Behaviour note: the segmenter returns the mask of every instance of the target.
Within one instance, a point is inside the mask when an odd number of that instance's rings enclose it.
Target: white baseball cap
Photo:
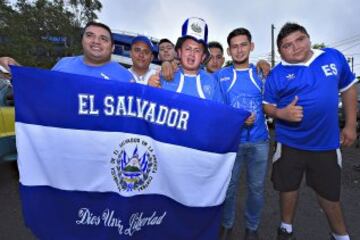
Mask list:
[[[187,19],[186,20],[182,26],[182,34],[181,38],[183,39],[190,38],[198,42],[202,43],[205,47],[207,50],[208,34],[208,28],[207,23],[201,18],[195,17],[191,17]]]

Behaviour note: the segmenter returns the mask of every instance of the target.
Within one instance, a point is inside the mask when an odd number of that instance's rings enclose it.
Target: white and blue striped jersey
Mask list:
[[[173,80],[169,81],[165,80],[166,79],[161,78],[161,84],[163,89],[169,90],[174,92],[181,93],[208,100],[212,100],[217,102],[224,103],[223,96],[219,85],[214,76],[201,69],[199,70],[198,74],[194,75],[184,74],[181,68],[175,72]]]
[[[226,67],[216,72],[215,75],[220,84],[225,99],[225,103],[235,108],[246,110],[255,114],[255,123],[251,126],[244,125],[241,134],[241,143],[254,142],[268,139],[268,132],[262,105],[262,101],[263,83],[257,74],[256,67],[250,64],[249,68],[243,69],[236,69],[232,66]]]
[[[343,55],[339,51],[330,48],[326,48],[322,50],[313,49],[313,56],[306,63],[296,64],[290,64],[283,61],[276,66],[271,72],[265,84],[264,99],[263,103],[275,105],[279,108],[285,108],[297,95],[299,99],[297,105],[302,106],[304,116],[301,122],[296,123],[284,121],[279,119],[276,122],[276,140],[288,146],[304,150],[320,151],[325,150],[333,150],[339,148],[340,144],[340,132],[338,124],[338,96],[339,92],[344,91],[351,87],[356,81],[354,74],[351,71],[348,63]]]

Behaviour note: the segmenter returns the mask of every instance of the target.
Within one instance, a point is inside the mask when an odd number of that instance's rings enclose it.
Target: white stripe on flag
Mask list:
[[[156,141],[147,136],[118,132],[106,132],[83,130],[67,129],[27,124],[16,122],[16,131],[19,154],[18,162],[20,174],[20,181],[23,185],[32,186],[50,186],[64,190],[71,190],[105,192],[116,192],[123,196],[132,196],[140,194],[159,194],[167,196],[184,205],[197,207],[214,206],[221,204],[224,200],[236,153],[234,152],[222,154],[208,152]],[[140,138],[151,145],[157,160],[157,171],[152,175],[153,179],[147,188],[141,191],[119,191],[115,182],[112,178],[111,171],[112,165],[110,161],[113,155],[114,150],[119,148],[119,144],[125,139]],[[128,153],[133,154],[136,143]],[[138,154],[142,154],[140,149]]]

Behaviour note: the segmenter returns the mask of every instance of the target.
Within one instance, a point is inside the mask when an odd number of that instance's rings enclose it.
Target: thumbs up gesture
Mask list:
[[[299,99],[298,96],[295,96],[291,103],[284,108],[283,111],[283,119],[292,122],[299,122],[302,120],[303,116],[303,107],[297,105],[298,99]]]
[[[155,74],[154,74],[151,76],[150,77],[148,83],[148,85],[155,87],[161,87],[160,76],[160,69],[157,69]]]
[[[291,122],[298,122],[302,121],[303,115],[303,107],[297,105],[298,99],[299,99],[298,96],[295,96],[291,103],[286,106],[285,108],[277,109],[276,110],[276,117],[283,120]]]

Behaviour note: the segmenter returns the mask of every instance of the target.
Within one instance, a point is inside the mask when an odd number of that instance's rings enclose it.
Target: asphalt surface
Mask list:
[[[353,165],[360,164],[360,148],[352,147],[343,149],[342,153],[343,161],[342,178],[341,201],[343,211],[348,231],[352,240],[360,240],[360,171],[353,170]],[[324,213],[319,206],[317,200],[316,195],[312,189],[306,186],[304,180],[300,190],[298,205],[294,223],[294,232],[297,240],[325,240],[329,239],[330,230]],[[259,235],[262,240],[271,240],[276,239],[276,232],[280,222],[278,192],[274,192],[270,178],[271,168],[269,167],[265,192],[265,205],[262,216],[262,221],[259,228]],[[242,179],[239,191],[239,198],[238,202],[239,208],[236,214],[237,219],[230,240],[242,240],[244,235],[243,207],[245,200],[245,174],[242,174]]]
[[[0,240],[27,240],[36,239],[32,234],[30,230],[25,227],[23,222],[21,206],[18,189],[18,175],[16,162],[0,162]],[[351,147],[343,150],[342,192],[341,199],[346,222],[352,240],[360,240],[360,171],[356,171],[351,167],[355,164],[360,164],[360,148]],[[300,195],[297,212],[294,225],[294,230],[298,240],[326,240],[330,231],[324,214],[318,206],[314,192],[303,184],[300,190]],[[276,231],[279,221],[278,193],[273,190],[269,180],[270,168],[269,169],[265,194],[266,201],[261,225],[259,231],[261,239],[266,240],[276,239]],[[235,226],[231,234],[230,239],[236,240],[243,239],[244,230],[243,221],[243,205],[245,197],[245,188],[244,184],[245,174],[242,174],[242,179],[239,191],[237,218]]]

